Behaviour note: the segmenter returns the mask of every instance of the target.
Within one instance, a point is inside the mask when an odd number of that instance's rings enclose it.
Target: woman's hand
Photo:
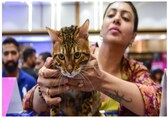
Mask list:
[[[61,98],[59,97],[53,97],[53,98],[50,96],[54,96],[59,94],[67,90],[69,90],[69,86],[68,86],[65,84],[69,81],[65,78],[58,78],[60,74],[60,71],[57,69],[50,69],[51,65],[52,65],[52,61],[53,61],[51,57],[49,57],[44,65],[40,70],[39,73],[38,84],[40,87],[42,94],[43,98],[45,99],[46,103],[50,105],[52,104],[56,104],[60,102],[61,100]],[[60,85],[64,85],[65,86],[60,86]]]
[[[88,91],[99,90],[101,89],[101,85],[103,84],[104,73],[103,70],[101,70],[99,66],[96,58],[98,55],[98,50],[99,48],[95,45],[91,45],[93,46],[90,46],[91,57],[89,62],[87,64],[82,70],[81,73],[74,77],[74,79],[69,79],[69,80],[68,84],[72,85],[74,83],[78,80],[78,85],[76,86],[70,86],[70,88],[84,91]]]
[[[101,89],[101,84],[103,83],[102,79],[103,80],[102,78],[105,78],[102,76],[104,76],[103,72],[100,70],[96,59],[92,59],[94,60],[89,61],[87,65],[86,66],[79,75],[75,76],[75,77],[77,79],[72,79],[70,79],[68,84],[70,83],[74,83],[74,81],[79,78],[84,78],[79,82],[78,86],[69,86],[73,89],[76,89],[84,91],[88,91],[99,90]]]

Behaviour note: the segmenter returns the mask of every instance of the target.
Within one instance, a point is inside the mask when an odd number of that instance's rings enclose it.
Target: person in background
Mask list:
[[[145,60],[147,61],[144,61],[144,65],[146,66],[149,71],[150,73],[151,71],[151,65],[152,67],[151,63],[153,63],[149,60]]]
[[[163,72],[162,70],[158,68],[158,69],[153,70],[152,73],[152,79],[159,85],[160,85],[162,80]]]
[[[24,96],[27,92],[28,91],[35,85],[36,85],[37,82],[36,82],[35,78],[34,78],[25,72],[21,69],[18,68],[19,52],[19,44],[15,39],[11,37],[8,37],[3,41],[2,46],[2,62],[3,64],[2,77],[15,77],[17,78],[18,88],[19,86],[19,91],[21,96],[21,100],[22,100]]]
[[[26,72],[31,75],[37,80],[38,77],[35,71],[34,72],[34,68],[36,63],[36,50],[30,47],[26,48],[25,49],[23,52],[23,62],[22,69]]]
[[[51,53],[49,52],[44,52],[40,53],[36,60],[35,71],[37,73],[37,75],[40,69],[44,64],[47,58],[48,57],[52,57]]]
[[[128,46],[132,44],[136,36],[138,24],[138,15],[135,7],[131,2],[123,1],[118,1],[109,4],[106,9],[104,14],[103,21],[101,29],[100,34],[102,38],[102,45],[100,46],[97,58],[92,58],[88,63],[84,69],[83,76],[87,78],[83,80],[83,82],[76,85],[72,84],[79,80],[73,79],[63,78],[62,84],[63,86],[59,86],[59,79],[52,79],[54,75],[55,78],[60,74],[60,69],[54,69],[54,70],[50,68],[53,60],[52,58],[48,58],[46,62],[39,72],[38,85],[30,90],[23,100],[23,105],[24,109],[32,109],[38,113],[47,113],[50,105],[59,103],[62,100],[61,97],[51,97],[61,93],[67,90],[74,89],[89,92],[87,91],[97,90],[106,96],[106,100],[103,102],[109,101],[113,99],[117,106],[117,115],[122,116],[158,116],[159,114],[161,99],[162,89],[151,79],[150,74],[147,68],[140,62],[130,59],[126,58],[124,55],[126,50]],[[90,54],[96,53],[94,49]],[[29,101],[29,105],[25,104]],[[111,107],[114,104],[110,104]],[[55,86],[58,86],[56,89]]]

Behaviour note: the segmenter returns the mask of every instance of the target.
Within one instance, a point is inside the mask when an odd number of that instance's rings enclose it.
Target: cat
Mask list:
[[[58,31],[51,29],[47,27],[46,28],[49,35],[52,40],[52,53],[53,59],[52,68],[55,69],[60,69],[61,73],[62,74],[59,76],[60,82],[63,76],[65,76],[72,80],[74,76],[79,75],[80,79],[88,79],[83,76],[82,71],[84,71],[84,68],[88,62],[90,58],[90,54],[88,37],[89,35],[88,30],[89,24],[89,20],[87,19],[81,27],[76,26],[72,25],[69,27],[64,27],[59,30],[61,31]],[[56,105],[52,105],[50,109],[50,115],[53,116],[57,116],[61,115],[66,116],[88,116],[99,115],[98,111],[100,106],[100,93],[97,91],[88,92],[84,92],[77,90],[69,90],[59,95],[62,99],[61,103]],[[83,83],[86,84],[88,83]]]

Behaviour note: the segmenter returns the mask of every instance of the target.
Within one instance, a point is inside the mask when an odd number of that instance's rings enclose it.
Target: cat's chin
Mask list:
[[[63,76],[70,78],[74,78],[75,76],[79,74],[79,72],[72,72],[71,74],[69,73],[64,73]]]
[[[63,76],[70,78],[76,77],[75,76],[75,75],[74,75],[67,74]]]
[[[74,77],[75,76],[67,75],[65,76],[68,77],[70,79]]]
[[[69,78],[70,79],[75,77],[77,75],[75,74],[70,74],[72,75],[68,74],[65,74],[64,76]]]

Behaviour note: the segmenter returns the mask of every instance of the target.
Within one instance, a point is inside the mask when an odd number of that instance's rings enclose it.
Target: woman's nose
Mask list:
[[[117,14],[116,14],[113,20],[113,23],[116,25],[120,25],[121,23],[121,17],[119,13]]]

